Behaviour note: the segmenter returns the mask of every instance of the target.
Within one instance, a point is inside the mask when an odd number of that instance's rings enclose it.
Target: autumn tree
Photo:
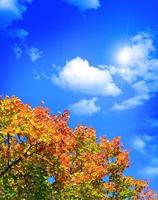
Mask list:
[[[0,200],[11,200],[22,200],[26,199],[31,200],[89,200],[101,200],[112,199],[116,200],[135,199],[158,199],[152,191],[148,188],[148,184],[142,180],[137,180],[132,177],[124,175],[124,170],[129,167],[129,156],[128,151],[124,150],[119,136],[110,141],[105,136],[98,140],[96,138],[95,130],[91,128],[80,125],[75,129],[71,129],[68,124],[69,116],[68,110],[59,115],[50,114],[49,108],[44,108],[43,101],[39,107],[32,108],[27,104],[25,104],[16,97],[10,97],[0,98]],[[48,180],[49,177],[54,177],[55,182],[51,183]]]

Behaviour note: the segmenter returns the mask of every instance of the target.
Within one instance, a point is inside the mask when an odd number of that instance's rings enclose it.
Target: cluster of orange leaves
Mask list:
[[[144,199],[144,197],[148,197],[150,199],[155,199],[152,190],[147,189],[148,185],[146,182],[123,175],[124,170],[129,167],[129,155],[127,151],[123,150],[122,144],[120,142],[120,137],[117,137],[110,141],[106,137],[102,137],[99,142],[96,138],[96,134],[94,129],[79,125],[74,130],[70,128],[68,124],[69,120],[69,112],[65,110],[64,114],[55,115],[50,113],[49,109],[44,107],[43,101],[39,107],[31,108],[30,105],[24,103],[16,97],[11,97],[0,98],[0,134],[1,138],[0,145],[0,158],[2,162],[0,169],[0,176],[4,175],[11,170],[19,170],[23,171],[24,163],[27,162],[36,163],[44,168],[47,172],[48,176],[54,176],[56,183],[60,183],[63,188],[67,187],[71,185],[75,185],[86,182],[91,182],[97,180],[101,180],[106,176],[110,177],[109,181],[102,181],[102,189],[107,194],[117,192],[121,192],[123,187],[127,185],[132,188],[135,195],[133,199]]]

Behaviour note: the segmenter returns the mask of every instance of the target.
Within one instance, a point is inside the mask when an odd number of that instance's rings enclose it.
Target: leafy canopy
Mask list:
[[[132,177],[124,175],[124,170],[129,167],[129,157],[128,153],[123,147],[120,142],[120,137],[117,137],[110,141],[106,137],[102,137],[99,141],[96,138],[95,130],[91,128],[79,125],[75,129],[71,129],[68,124],[69,116],[68,110],[59,115],[50,114],[49,109],[44,107],[43,101],[39,107],[32,108],[27,104],[25,104],[16,97],[10,97],[0,98],[0,199],[9,200],[25,199],[32,200],[73,200],[77,199],[84,200],[99,200],[114,199],[118,200],[129,199],[157,199],[156,195],[148,188],[148,184],[142,180],[137,180]],[[55,181],[51,184],[48,180],[49,177],[53,177]]]

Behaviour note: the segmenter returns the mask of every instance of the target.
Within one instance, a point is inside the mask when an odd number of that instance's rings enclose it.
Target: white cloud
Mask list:
[[[74,113],[78,115],[91,115],[99,111],[100,111],[100,107],[96,105],[96,103],[97,99],[95,98],[91,98],[93,99],[83,99],[78,102],[75,103],[69,106],[69,109]]]
[[[17,2],[18,4],[17,0],[1,0],[0,3],[0,10],[10,10],[11,12],[18,13]]]
[[[154,94],[158,92],[158,59],[152,57],[153,54],[155,49],[153,43],[153,38],[150,34],[144,33],[142,33],[135,36],[131,39],[131,45],[124,47],[121,53],[122,58],[122,65],[119,67],[113,66],[109,68],[110,71],[113,76],[118,75],[128,84],[132,87],[135,93],[135,96],[131,97],[132,98],[127,99],[120,103],[115,103],[113,107],[113,110],[124,110],[134,108],[137,106],[143,105],[149,99],[154,96]],[[125,56],[129,57],[128,58],[124,57]]]
[[[138,95],[136,96],[135,96],[124,101],[120,103],[115,103],[113,106],[113,110],[121,111],[124,110],[131,109],[144,104],[145,100],[146,101],[151,97],[148,95]]]
[[[91,95],[100,96],[117,96],[123,93],[122,90],[117,83],[118,77],[122,81],[124,81],[125,87],[130,87],[132,90],[133,96],[127,94],[129,97],[125,99],[121,102],[117,102],[117,98],[111,110],[116,110],[121,111],[135,108],[144,104],[158,93],[158,58],[155,57],[155,48],[153,44],[153,36],[147,33],[140,33],[130,39],[130,44],[122,49],[121,56],[120,64],[117,66],[104,65],[95,67],[90,65],[88,61],[83,59],[79,57],[73,59],[66,63],[63,68],[58,69],[59,72],[57,76],[53,76],[52,80],[55,84],[59,86],[73,91],[80,92]],[[116,82],[113,81],[116,80]]]
[[[103,70],[96,67],[90,66],[88,61],[83,59],[79,57],[78,57],[74,59],[66,63],[66,64],[59,72],[58,76],[54,76],[53,75],[52,80],[56,85],[75,91],[79,91],[87,94],[94,95],[102,95],[107,96],[105,95],[115,96],[120,95],[121,91],[115,84],[108,70],[105,69]]]
[[[125,63],[120,63],[121,65],[121,67],[111,67],[111,70],[112,74],[119,74],[123,80],[127,81],[128,83],[132,83],[136,81],[140,77],[144,78],[142,77],[146,76],[150,69],[151,70],[155,64],[157,65],[156,68],[158,68],[158,60],[153,60],[151,57],[152,52],[153,54],[154,48],[153,43],[153,39],[151,35],[146,33],[142,33],[135,36],[130,40],[131,44],[132,45],[126,46],[120,52],[129,50],[128,51],[130,55]],[[151,62],[153,62],[152,64],[151,66]],[[150,61],[150,65],[149,63]]]
[[[5,28],[12,24],[13,21],[22,19],[22,15],[25,10],[26,12],[27,7],[27,3],[31,3],[31,1],[26,0],[22,1],[18,0],[0,0],[0,28]]]
[[[91,9],[95,9],[99,8],[100,4],[100,1],[98,0],[64,0],[70,4],[75,6],[79,8],[79,9],[85,11],[83,10]]]
[[[115,103],[113,107],[113,110],[117,110],[119,111],[124,110],[131,109],[144,104],[144,102],[148,100],[149,98],[150,100],[150,91],[148,87],[146,82],[142,80],[143,81],[139,81],[132,85],[132,87],[135,91],[136,95],[135,96],[123,101],[124,102],[119,103]]]
[[[43,54],[43,51],[42,51],[35,47],[31,47],[26,50],[26,54],[30,57],[31,61],[34,62],[41,58]]]
[[[139,81],[138,81],[132,85],[133,88],[137,94],[141,95],[148,94],[150,91],[148,87],[146,82],[143,80]]]

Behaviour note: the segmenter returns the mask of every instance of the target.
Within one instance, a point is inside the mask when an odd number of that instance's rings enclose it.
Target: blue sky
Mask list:
[[[145,180],[150,180],[152,188],[158,191],[158,134],[158,111],[157,107],[158,95],[158,26],[157,21],[158,15],[157,11],[158,7],[158,2],[155,0],[110,0],[55,0],[51,1],[47,0],[0,0],[0,95],[16,95],[25,102],[35,106],[39,105],[40,101],[44,100],[46,105],[55,113],[60,112],[67,108],[71,111],[70,126],[75,127],[78,122],[93,127],[97,130],[97,137],[105,135],[111,138],[117,136],[121,136],[125,146],[130,151],[131,163],[131,168],[126,173]]]

